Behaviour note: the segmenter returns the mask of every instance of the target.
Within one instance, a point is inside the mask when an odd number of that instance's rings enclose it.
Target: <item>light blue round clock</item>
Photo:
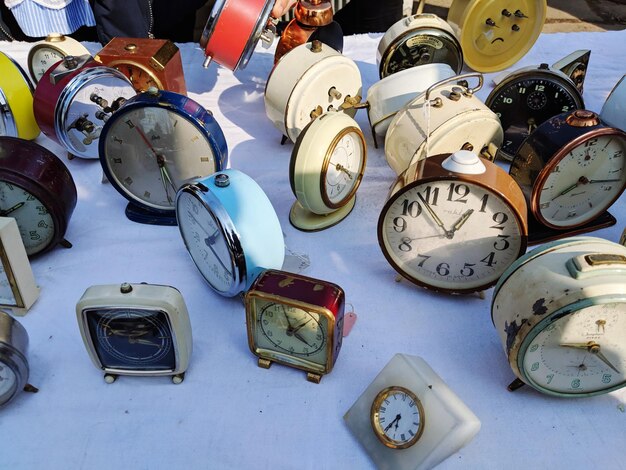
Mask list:
[[[263,269],[281,269],[284,259],[284,240],[279,220],[270,201],[259,185],[251,178],[238,170],[228,169],[184,185],[178,191],[176,201],[176,215],[179,228],[187,249],[200,272],[213,289],[224,296],[234,296],[247,290]]]
[[[99,153],[104,172],[113,187],[130,202],[125,212],[129,219],[138,222],[171,225],[176,223],[175,212],[176,192],[183,184],[222,170],[227,165],[227,145],[223,132],[211,113],[198,103],[181,94],[162,90],[151,89],[130,99],[109,117],[103,128],[99,143]]]

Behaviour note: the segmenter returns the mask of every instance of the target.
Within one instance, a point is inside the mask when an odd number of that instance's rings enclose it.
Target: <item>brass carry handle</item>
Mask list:
[[[436,89],[448,83],[453,82],[457,82],[471,78],[478,78],[478,85],[474,88],[470,88],[467,86],[463,87],[466,89],[466,93],[472,95],[476,92],[482,88],[484,80],[482,74],[477,72],[468,73],[447,78],[435,83],[428,88],[425,93],[425,101],[428,102],[430,101],[430,94]]]

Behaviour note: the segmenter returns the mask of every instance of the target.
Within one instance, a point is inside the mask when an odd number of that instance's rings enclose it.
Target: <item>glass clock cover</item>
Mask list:
[[[227,144],[221,128],[208,110],[187,96],[168,91],[152,89],[132,98],[105,123],[99,145],[100,160],[105,174],[115,189],[132,203],[153,212],[174,213],[176,192],[185,182],[209,175],[226,167],[228,153]]]
[[[177,193],[176,204],[176,215],[181,235],[190,256],[205,279],[216,292],[226,296],[234,296],[248,289],[263,269],[280,269],[283,265],[285,249],[281,226],[270,200],[259,185],[247,175],[237,170],[227,169],[202,179],[183,185]]]
[[[183,373],[187,368],[192,349],[190,321],[184,301],[179,291],[169,286],[146,284],[95,285],[87,289],[77,304],[76,313],[83,340],[93,362],[97,367],[108,373],[123,375],[174,375]]]
[[[590,396],[609,392],[626,386],[626,247],[603,239],[591,237],[576,237],[546,244],[527,253],[508,268],[495,287],[491,308],[492,319],[513,372],[521,381],[546,394],[565,397]]]

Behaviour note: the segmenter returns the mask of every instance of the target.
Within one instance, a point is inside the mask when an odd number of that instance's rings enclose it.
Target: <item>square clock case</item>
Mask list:
[[[480,428],[480,421],[472,412],[422,358],[403,354],[396,354],[343,417],[347,426],[380,469],[408,470],[432,468],[470,442]]]
[[[190,322],[186,306],[180,292],[173,287],[160,285],[123,283],[112,285],[98,285],[89,287],[77,304],[76,312],[81,334],[90,357],[95,366],[104,371],[106,383],[113,383],[119,375],[148,376],[172,376],[173,383],[178,384],[182,382],[188,365],[192,349],[192,340]]]

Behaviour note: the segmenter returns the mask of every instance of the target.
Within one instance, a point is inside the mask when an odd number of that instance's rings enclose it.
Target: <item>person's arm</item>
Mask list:
[[[272,16],[276,18],[280,17],[288,11],[298,0],[276,0],[276,1],[272,10]]]

